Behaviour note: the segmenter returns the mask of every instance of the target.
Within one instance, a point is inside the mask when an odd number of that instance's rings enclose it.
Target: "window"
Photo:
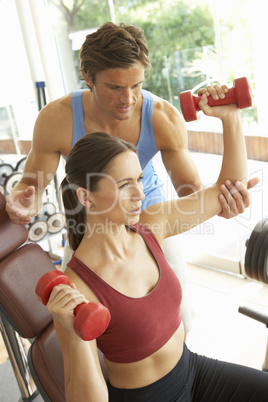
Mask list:
[[[16,8],[14,1],[2,0],[0,3],[0,35],[2,39],[0,46],[1,57],[0,60],[0,137],[1,141],[12,139],[16,142],[18,139],[31,140],[34,122],[37,115],[37,110],[33,83],[31,79],[29,67],[27,59]],[[13,146],[10,151],[16,152]]]
[[[250,0],[166,0],[164,7],[162,2],[151,0],[94,0],[89,2],[85,0],[64,2],[60,0],[48,0],[43,2],[30,2],[44,8],[44,12],[39,12],[39,17],[32,12],[31,21],[39,31],[39,48],[45,72],[48,100],[52,100],[82,86],[83,82],[78,79],[79,67],[78,60],[79,50],[87,33],[91,32],[108,20],[121,21],[141,27],[145,32],[151,53],[152,69],[151,77],[144,84],[145,88],[170,101],[175,107],[180,108],[179,93],[208,83],[225,82],[231,85],[234,78],[246,76],[251,83],[253,94],[253,107],[243,110],[243,121],[249,156],[249,174],[260,176],[262,182],[252,193],[252,206],[246,213],[234,220],[227,222],[219,217],[212,220],[213,234],[208,242],[203,230],[209,231],[209,225],[189,235],[195,238],[197,246],[202,243],[201,238],[210,249],[221,250],[226,258],[232,259],[232,247],[236,248],[236,265],[240,271],[239,262],[244,254],[244,241],[262,214],[267,213],[267,198],[265,182],[267,176],[268,146],[268,130],[266,122],[266,98],[268,91],[268,83],[266,75],[267,57],[263,44],[268,34],[264,0],[257,3]],[[21,12],[14,6],[14,1],[2,0],[0,4],[0,35],[6,39],[1,44],[1,68],[0,77],[2,90],[0,95],[1,129],[0,135],[10,136],[14,127],[14,133],[21,138],[31,138],[33,124],[37,111],[33,81],[24,48],[24,43],[17,16]],[[200,113],[197,121],[188,123],[189,146],[205,184],[213,180],[211,169],[207,169],[208,162],[218,164],[220,160],[221,148],[221,127],[216,120],[205,117]],[[41,50],[40,41],[49,41],[49,51],[45,46]],[[49,36],[53,30],[53,40]],[[9,51],[16,48],[16,52]]]

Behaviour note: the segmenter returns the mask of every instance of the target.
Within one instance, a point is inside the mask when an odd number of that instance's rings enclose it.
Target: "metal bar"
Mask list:
[[[258,321],[264,323],[268,328],[268,317],[267,313],[262,312],[251,308],[246,306],[240,306],[238,310],[241,313],[245,315]]]
[[[262,368],[262,370],[268,372],[268,340],[267,343],[265,357],[264,362]]]
[[[36,394],[36,387],[31,375],[27,361],[27,355],[24,344],[22,339],[8,322],[4,316],[0,316],[0,328],[1,332],[9,357],[20,391],[23,400],[26,400],[35,394]]]

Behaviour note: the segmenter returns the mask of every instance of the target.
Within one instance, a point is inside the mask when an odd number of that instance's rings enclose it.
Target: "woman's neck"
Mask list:
[[[90,265],[94,264],[107,264],[114,261],[116,259],[123,259],[129,249],[131,240],[131,233],[125,225],[117,225],[111,222],[90,224],[88,224],[85,234],[78,248],[75,253],[77,257],[86,262],[90,259]]]

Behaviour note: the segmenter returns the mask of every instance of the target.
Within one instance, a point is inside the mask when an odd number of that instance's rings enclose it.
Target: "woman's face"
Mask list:
[[[98,220],[108,220],[118,224],[133,224],[139,221],[139,217],[141,212],[141,202],[144,196],[141,180],[142,178],[142,170],[137,155],[131,151],[126,151],[114,158],[114,159],[110,164],[108,171],[98,183],[98,189],[95,191],[90,193],[90,199],[94,206],[90,211],[91,216]]]

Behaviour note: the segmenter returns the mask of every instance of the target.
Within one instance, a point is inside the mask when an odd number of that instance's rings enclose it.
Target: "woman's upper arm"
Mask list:
[[[182,233],[191,229],[218,214],[221,210],[221,206],[217,196],[220,194],[220,185],[217,183],[213,185],[199,190],[185,197],[177,199],[165,201],[151,206],[143,211],[141,215],[141,223],[148,226],[155,235],[160,243],[165,238]]]

